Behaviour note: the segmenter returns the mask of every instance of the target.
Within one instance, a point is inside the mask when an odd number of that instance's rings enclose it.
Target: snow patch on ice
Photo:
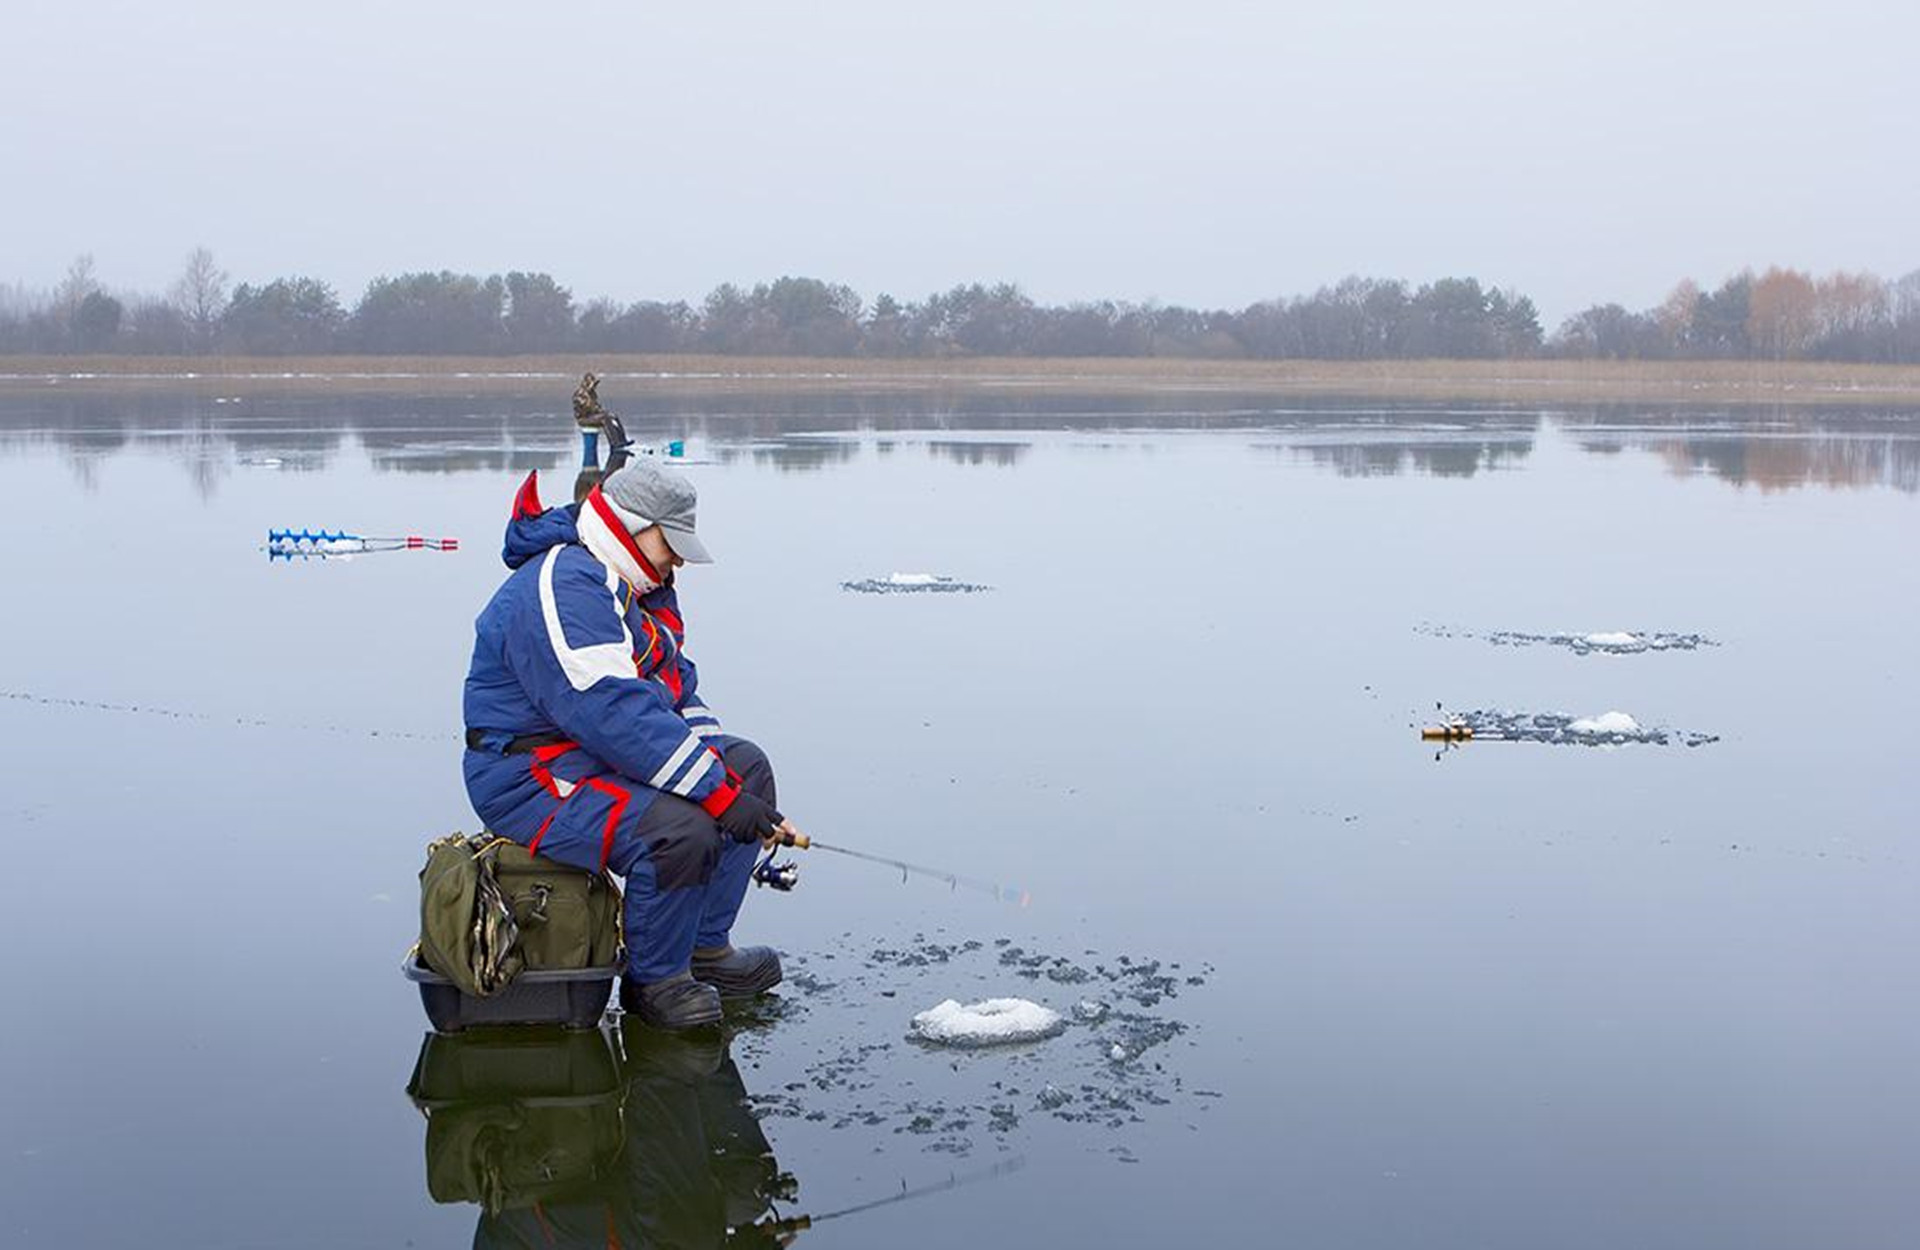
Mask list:
[[[964,1005],[951,998],[914,1016],[911,1023],[912,1035],[922,1040],[947,1046],[978,1047],[1038,1040],[1056,1035],[1065,1028],[1065,1020],[1058,1012],[1029,1000],[1017,998],[994,998]]]
[[[1614,649],[1638,647],[1642,643],[1637,635],[1625,632],[1599,632],[1584,635],[1584,642],[1593,647]]]
[[[1567,727],[1572,733],[1587,735],[1618,735],[1639,733],[1641,726],[1631,715],[1618,711],[1609,711],[1596,717],[1584,717],[1575,720]]]
[[[924,586],[936,584],[943,579],[937,575],[929,573],[892,572],[887,580],[891,585],[900,586]]]

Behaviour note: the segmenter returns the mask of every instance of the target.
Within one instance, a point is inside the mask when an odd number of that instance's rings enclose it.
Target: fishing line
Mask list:
[[[213,714],[162,707],[51,696],[29,691],[0,690],[0,699],[39,706],[159,717],[179,721],[214,725],[227,724],[251,728],[335,734],[345,736],[447,743],[459,740],[452,735],[325,724],[300,723],[241,716],[227,717]]]

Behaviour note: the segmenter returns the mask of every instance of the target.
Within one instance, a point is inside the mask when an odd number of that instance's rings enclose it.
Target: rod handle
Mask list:
[[[780,844],[801,849],[810,849],[811,841],[807,834],[797,833],[783,833],[780,838]]]

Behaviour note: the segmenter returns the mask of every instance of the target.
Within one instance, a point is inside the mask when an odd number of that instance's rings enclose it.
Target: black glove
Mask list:
[[[746,844],[774,837],[785,818],[770,804],[747,791],[741,791],[719,816],[716,823],[737,842]]]

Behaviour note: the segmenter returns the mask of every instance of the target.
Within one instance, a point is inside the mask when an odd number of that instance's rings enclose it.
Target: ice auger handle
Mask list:
[[[1465,741],[1474,738],[1474,732],[1471,726],[1463,724],[1448,724],[1437,726],[1423,727],[1420,732],[1421,739],[1425,741]]]

